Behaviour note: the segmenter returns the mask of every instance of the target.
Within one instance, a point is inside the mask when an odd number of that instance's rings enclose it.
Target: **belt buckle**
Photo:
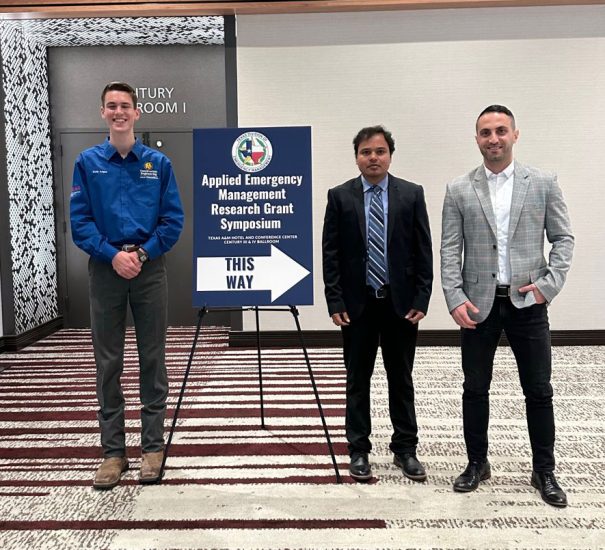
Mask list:
[[[125,244],[123,245],[122,246],[122,251],[128,252],[132,252],[137,250],[140,248],[139,245],[131,244]]]
[[[376,299],[382,299],[386,298],[387,294],[387,290],[385,286],[384,285],[379,288],[380,289],[375,289],[375,295]]]
[[[499,297],[509,298],[511,294],[510,287],[509,285],[497,285],[496,290],[496,295]]]

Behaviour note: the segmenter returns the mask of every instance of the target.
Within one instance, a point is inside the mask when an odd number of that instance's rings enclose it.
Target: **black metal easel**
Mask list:
[[[297,307],[291,305],[286,308],[262,308],[262,311],[290,311],[294,318],[301,347],[303,351],[310,379],[317,404],[334,469],[337,483],[342,483],[332,444],[312,369],[298,318],[299,314]],[[203,317],[210,311],[205,305],[198,313],[198,322],[188,362],[174,414],[171,428],[169,434],[160,471],[160,483],[163,477],[164,471],[180,409],[198,341],[200,335]],[[259,379],[261,426],[265,430],[261,350],[259,320],[259,305],[248,308],[212,308],[212,311],[255,311],[256,325],[256,335]]]

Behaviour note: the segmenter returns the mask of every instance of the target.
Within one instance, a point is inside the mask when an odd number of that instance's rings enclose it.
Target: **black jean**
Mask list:
[[[361,317],[352,321],[350,325],[342,328],[344,357],[347,374],[346,405],[346,434],[348,442],[349,453],[371,451],[370,383],[378,347],[381,347],[388,382],[389,410],[393,431],[390,449],[395,453],[415,453],[418,440],[412,374],[418,326],[400,317],[395,313],[390,297],[379,300],[370,296]]]
[[[462,366],[464,374],[463,408],[464,434],[469,461],[485,461],[488,455],[489,392],[492,376],[494,355],[503,329],[516,359],[521,386],[525,397],[527,423],[533,456],[533,469],[538,472],[553,471],[555,466],[554,453],[555,430],[552,398],[554,393],[551,384],[551,342],[546,304],[538,304],[522,309],[516,308],[508,298],[496,298],[489,316],[474,329],[461,329],[462,353]]]

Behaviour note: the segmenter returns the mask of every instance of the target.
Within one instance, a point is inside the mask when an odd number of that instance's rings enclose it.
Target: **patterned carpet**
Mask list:
[[[204,329],[162,485],[138,486],[138,386],[134,337],[129,332],[123,383],[127,400],[127,425],[131,467],[120,486],[109,492],[95,492],[90,484],[99,460],[92,348],[88,330],[63,330],[20,352],[0,356],[0,412],[0,549],[224,549],[569,548],[605,548],[605,347],[553,348],[556,398],[558,476],[571,502],[564,511],[547,506],[529,485],[530,461],[523,402],[510,349],[499,349],[492,390],[490,440],[493,477],[472,494],[454,494],[450,484],[465,465],[460,413],[461,375],[457,348],[418,348],[415,372],[420,440],[419,455],[426,465],[430,477],[424,485],[408,481],[392,463],[388,448],[390,433],[383,366],[377,366],[373,386],[374,451],[371,457],[376,478],[367,484],[356,484],[348,477],[344,427],[344,376],[340,350],[310,350],[310,357],[344,482],[337,485],[301,350],[291,349],[263,351],[266,430],[260,428],[256,350],[228,349],[225,330]],[[171,382],[170,420],[195,332],[189,328],[171,328],[168,341],[168,363]]]

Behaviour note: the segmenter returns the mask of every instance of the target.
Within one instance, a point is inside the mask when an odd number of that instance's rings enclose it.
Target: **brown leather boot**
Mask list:
[[[164,455],[163,451],[143,453],[141,463],[140,476],[139,480],[141,484],[152,484],[158,482],[160,479],[160,471]]]
[[[111,489],[119,483],[122,473],[128,470],[129,466],[128,461],[126,457],[110,457],[105,459],[97,471],[93,482],[93,486],[95,489],[104,490]]]

